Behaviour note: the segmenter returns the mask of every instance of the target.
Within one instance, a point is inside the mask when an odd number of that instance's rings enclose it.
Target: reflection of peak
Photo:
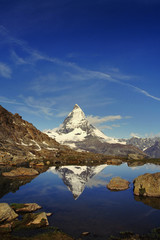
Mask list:
[[[51,167],[50,170],[57,173],[62,179],[64,183],[72,193],[74,197],[75,200],[79,197],[84,190],[87,182],[94,176],[96,175],[104,169],[107,165],[105,164],[106,165],[94,166],[66,166],[60,167],[57,169],[53,168],[53,171]]]

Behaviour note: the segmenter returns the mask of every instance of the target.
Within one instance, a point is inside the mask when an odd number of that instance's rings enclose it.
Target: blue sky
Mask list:
[[[159,121],[160,117],[160,15],[160,2],[156,0],[56,0],[27,0],[0,0],[0,104],[13,113],[18,112],[26,120],[33,123],[40,130],[55,128],[60,125],[76,103],[81,107],[93,125],[98,126],[106,135],[121,138],[127,138],[136,134],[142,137],[160,135]]]

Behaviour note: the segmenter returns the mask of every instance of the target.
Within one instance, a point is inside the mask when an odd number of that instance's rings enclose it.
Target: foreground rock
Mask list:
[[[11,207],[17,212],[33,212],[37,210],[43,208],[41,206],[36,203],[26,203],[24,204],[11,204]]]
[[[48,226],[49,224],[47,217],[45,212],[41,212],[43,213],[35,214],[34,220],[27,224],[30,225],[40,225],[41,227],[44,226]]]
[[[26,168],[20,167],[22,168],[18,168],[10,171],[11,172],[5,172],[1,174],[4,176],[8,177],[12,177],[27,176],[32,176],[37,175],[40,173],[36,170],[31,168]]]
[[[18,217],[18,213],[17,215],[14,210],[6,203],[0,203],[0,222],[9,221],[11,221]]]
[[[119,177],[114,177],[114,179],[113,177],[107,185],[107,187],[109,190],[122,191],[120,190],[125,190],[129,188],[129,182],[126,180]]]
[[[143,196],[156,197],[160,197],[160,172],[156,172],[158,173],[151,174],[147,173],[143,175],[141,175],[135,179],[134,178],[133,184],[134,182],[134,194],[136,195]]]

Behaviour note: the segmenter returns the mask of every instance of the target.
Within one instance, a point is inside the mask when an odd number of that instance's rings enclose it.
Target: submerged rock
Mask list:
[[[7,203],[0,203],[0,222],[9,221],[11,221],[18,217],[18,214],[16,213],[15,212]]]
[[[133,182],[134,184],[134,194],[136,195],[143,196],[156,197],[160,197],[160,172],[156,172],[158,173],[151,174],[147,173],[143,175],[138,176]]]
[[[126,180],[119,177],[114,177],[114,179],[113,177],[107,185],[107,187],[109,190],[122,191],[120,190],[125,190],[129,188],[129,182]]]
[[[27,176],[32,176],[37,175],[40,173],[36,170],[31,168],[27,168],[21,167],[16,169],[9,171],[11,172],[5,172],[1,174],[4,176],[8,177],[12,177]]]

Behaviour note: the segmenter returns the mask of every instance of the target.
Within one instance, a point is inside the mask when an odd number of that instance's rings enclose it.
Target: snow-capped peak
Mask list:
[[[64,128],[69,131],[81,126],[82,124],[86,123],[86,120],[85,115],[81,108],[76,104],[75,105],[72,111],[72,112],[69,113],[67,118],[64,120],[62,128]]]
[[[68,145],[72,148],[76,148],[76,143],[81,142],[87,139],[87,142],[90,137],[98,138],[97,139],[102,142],[113,143],[117,143],[126,144],[122,142],[121,142],[117,139],[109,137],[104,134],[99,130],[89,123],[85,116],[85,115],[81,108],[76,104],[75,105],[72,111],[68,115],[61,126],[57,129],[50,130],[46,130],[45,133],[49,135],[51,137],[56,139],[59,143]]]

